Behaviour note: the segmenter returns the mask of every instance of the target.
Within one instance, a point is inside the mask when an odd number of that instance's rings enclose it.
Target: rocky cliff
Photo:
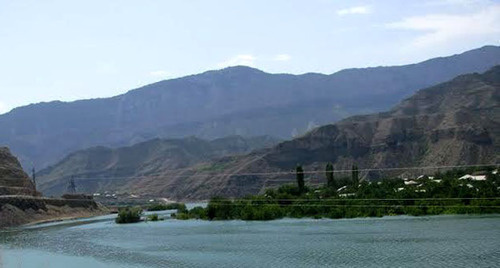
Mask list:
[[[13,156],[8,148],[2,147],[0,150],[0,228],[20,225],[32,222],[71,217],[87,217],[107,213],[107,209],[92,200],[70,200],[66,199],[44,198],[36,191],[34,185],[22,168],[17,158]]]
[[[0,147],[0,195],[36,195],[34,184],[28,176],[23,170],[17,158],[15,158],[7,147]]]

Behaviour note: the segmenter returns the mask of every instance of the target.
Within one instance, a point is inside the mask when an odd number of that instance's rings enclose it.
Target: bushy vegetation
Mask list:
[[[434,178],[424,177],[415,180],[410,184],[401,179],[395,178],[369,182],[365,181],[359,182],[358,168],[353,166],[352,178],[339,178],[332,181],[332,169],[329,165],[326,170],[326,175],[329,183],[323,187],[312,189],[305,187],[302,183],[303,170],[297,167],[297,185],[285,185],[275,189],[269,189],[262,195],[251,196],[234,200],[218,197],[212,198],[206,208],[197,207],[178,215],[177,219],[188,219],[229,220],[233,219],[252,220],[269,220],[287,217],[299,218],[303,217],[324,218],[380,217],[386,215],[411,215],[466,214],[500,213],[500,175],[491,173],[492,169],[483,170],[487,175],[487,181],[458,180],[457,178],[477,171],[476,169],[456,170],[435,174]]]
[[[147,217],[147,221],[159,221],[160,219],[158,215],[158,214],[155,213],[155,214],[148,215]]]
[[[119,224],[128,223],[133,223],[138,222],[141,220],[142,210],[140,207],[127,207],[119,209],[119,211],[117,217],[114,221]]]
[[[185,212],[187,209],[184,203],[173,203],[165,204],[157,203],[159,204],[154,204],[149,206],[147,209],[149,211],[154,211],[173,210],[178,210],[178,212]]]

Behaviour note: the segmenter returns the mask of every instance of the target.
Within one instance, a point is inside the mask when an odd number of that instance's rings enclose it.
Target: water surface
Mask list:
[[[58,223],[54,223],[8,231],[0,233],[0,262],[6,267],[70,267],[104,267],[323,267],[498,267],[500,260],[500,215],[473,216],[391,217],[335,220],[291,219],[263,222],[225,221],[213,222],[192,220],[186,221],[171,220],[124,225],[116,225],[109,216]]]

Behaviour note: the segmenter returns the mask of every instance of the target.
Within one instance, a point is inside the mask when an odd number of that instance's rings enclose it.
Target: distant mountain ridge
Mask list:
[[[327,162],[332,162],[337,170],[349,170],[354,163],[361,168],[390,168],[424,166],[441,166],[471,164],[488,164],[500,162],[500,65],[482,74],[475,73],[459,76],[450,81],[419,91],[411,97],[402,101],[392,109],[386,112],[349,117],[337,123],[319,127],[298,138],[280,143],[272,148],[257,150],[242,156],[225,157],[193,163],[178,171],[174,167],[159,169],[159,174],[130,180],[100,180],[100,185],[111,191],[132,192],[143,195],[160,196],[173,199],[194,200],[201,200],[216,196],[238,197],[263,191],[267,187],[294,182],[294,175],[277,175],[273,173],[293,170],[296,164],[302,164],[306,171],[318,171],[318,174],[306,175],[313,178],[324,179],[323,171]],[[85,167],[88,173],[93,167],[85,161],[79,166],[63,160],[56,169],[43,171],[43,176],[54,178],[64,175],[56,170],[65,170],[66,174],[74,174],[79,171],[77,167]],[[386,173],[376,172],[361,172],[363,177],[368,179],[399,175],[402,171]],[[61,169],[66,165],[73,169]],[[95,176],[99,176],[103,172],[96,172]],[[255,173],[267,173],[262,176]]]
[[[461,74],[484,71],[500,63],[500,47],[487,46],[457,55],[433,59],[416,64],[400,66],[344,70],[330,75],[314,74],[293,75],[285,74],[271,74],[247,67],[233,67],[155,83],[112,98],[85,100],[68,103],[58,102],[43,103],[22,107],[0,116],[0,144],[8,145],[26,167],[33,165],[42,168],[77,150],[101,145],[115,147],[130,145],[155,138],[175,138],[193,136],[210,139],[233,135],[250,136],[269,135],[288,139],[293,134],[301,134],[317,126],[337,121],[350,115],[375,112],[387,109],[417,90],[443,82]]]
[[[79,191],[90,193],[97,192],[118,181],[118,185],[122,185],[136,181],[144,176],[149,176],[153,174],[164,174],[172,170],[181,170],[203,162],[208,162],[217,158],[249,153],[254,150],[270,147],[278,143],[278,139],[267,136],[244,138],[240,136],[231,136],[208,141],[193,137],[178,139],[155,139],[130,146],[117,148],[95,147],[75,152],[69,155],[60,162],[43,170],[38,173],[40,184],[39,189],[47,195],[60,195],[65,192],[69,178],[76,178]]]

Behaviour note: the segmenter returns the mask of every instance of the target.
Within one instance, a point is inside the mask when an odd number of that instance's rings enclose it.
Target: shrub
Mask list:
[[[172,218],[173,217],[179,220],[186,220],[190,219],[190,216],[186,213],[179,213],[177,214],[172,214]]]
[[[234,205],[232,201],[226,198],[219,197],[215,197],[210,200],[210,201],[207,207],[207,215],[208,219],[213,220],[226,220],[233,219],[234,215]]]
[[[205,219],[207,218],[207,214],[205,209],[202,207],[198,206],[193,208],[189,211],[189,216],[190,218],[199,219]]]
[[[152,215],[148,215],[147,218],[148,221],[159,221],[159,217],[158,214],[150,214]]]
[[[139,207],[124,207],[126,208],[121,208],[118,213],[117,217],[114,221],[119,224],[128,223],[132,223],[139,222],[141,218],[142,213],[142,209]]]

